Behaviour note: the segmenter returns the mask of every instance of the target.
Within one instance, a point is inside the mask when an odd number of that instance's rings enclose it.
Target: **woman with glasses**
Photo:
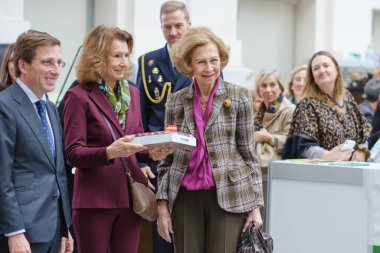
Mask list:
[[[16,81],[15,68],[14,70],[13,60],[13,56],[15,43],[12,43],[6,48],[0,71],[0,91],[5,89],[10,86],[10,85]]]
[[[369,156],[369,152],[367,147],[367,143],[371,130],[371,126],[360,111],[353,97],[344,87],[341,70],[335,58],[329,52],[323,51],[319,51],[314,54],[309,61],[303,97],[295,112],[287,140],[284,148],[283,159],[296,158],[317,158],[327,160],[342,160],[365,161]],[[353,149],[343,150],[343,143],[347,140],[353,140],[357,144]]]

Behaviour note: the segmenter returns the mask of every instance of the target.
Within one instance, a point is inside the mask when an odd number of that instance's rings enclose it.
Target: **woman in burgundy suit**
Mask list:
[[[63,113],[65,134],[65,155],[70,164],[77,168],[74,179],[73,208],[73,221],[79,253],[104,253],[110,251],[114,253],[137,252],[140,230],[140,217],[133,212],[128,186],[123,165],[120,157],[124,157],[134,179],[139,182],[148,185],[148,180],[138,166],[136,156],[149,159],[147,152],[136,153],[147,149],[141,145],[129,143],[135,133],[143,132],[141,120],[140,103],[138,90],[127,83],[125,75],[128,71],[129,65],[129,57],[133,44],[132,36],[127,32],[115,27],[97,26],[86,36],[77,69],[77,75],[80,85],[69,90],[65,96],[65,104]],[[103,116],[108,120],[118,140],[114,141],[112,135]],[[159,159],[163,157],[152,154],[152,158]]]

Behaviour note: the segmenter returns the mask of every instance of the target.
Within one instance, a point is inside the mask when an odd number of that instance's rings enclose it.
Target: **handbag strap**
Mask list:
[[[267,243],[263,235],[261,230],[260,229],[255,227],[253,223],[254,230],[256,230],[256,233],[264,248],[266,252],[267,253],[271,253],[271,252],[268,247]]]
[[[124,158],[125,157],[120,157],[121,160],[126,173],[131,183],[135,181],[133,178],[129,169]],[[101,114],[109,129],[111,133],[113,140],[116,141],[117,139],[111,125],[109,121],[101,111]]]

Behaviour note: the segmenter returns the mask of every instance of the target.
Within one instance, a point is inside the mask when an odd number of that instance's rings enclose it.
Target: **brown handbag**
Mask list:
[[[132,198],[134,212],[143,218],[149,221],[153,221],[157,220],[158,216],[158,208],[156,199],[155,195],[148,187],[143,184],[133,180],[130,174],[126,173],[130,183],[130,187]],[[121,161],[124,161],[123,157]],[[124,166],[126,169],[125,165]]]
[[[258,228],[257,228],[251,223],[247,229],[241,236],[238,246],[237,253],[272,253],[273,251],[273,241],[272,237],[268,234],[263,232]]]
[[[153,221],[157,220],[158,216],[158,210],[157,201],[155,195],[152,190],[151,190],[145,185],[134,180],[124,158],[122,156],[121,159],[126,175],[126,177],[129,182],[134,212],[143,218],[149,221]],[[110,131],[114,141],[116,141],[116,137],[112,128],[108,120],[102,112],[102,116],[106,123]]]

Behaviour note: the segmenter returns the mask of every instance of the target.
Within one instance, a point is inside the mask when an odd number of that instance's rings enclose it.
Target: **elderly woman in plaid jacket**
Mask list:
[[[254,149],[252,99],[249,90],[223,81],[220,76],[221,71],[227,64],[229,57],[228,49],[220,38],[207,28],[191,28],[172,50],[172,58],[177,70],[193,78],[193,85],[175,93],[171,96],[166,108],[165,125],[176,125],[178,131],[193,134],[197,140],[197,147],[177,147],[158,167],[158,189],[157,196],[159,203],[158,231],[166,241],[171,241],[172,234],[176,253],[186,252],[229,253],[236,252],[238,241],[241,233],[252,222],[259,228],[262,224],[260,209],[263,205],[261,172]]]

